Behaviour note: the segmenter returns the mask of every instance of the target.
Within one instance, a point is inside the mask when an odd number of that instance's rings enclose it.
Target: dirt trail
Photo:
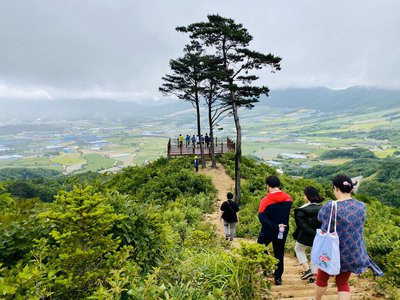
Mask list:
[[[209,221],[216,226],[217,230],[217,234],[224,238],[223,226],[223,222],[220,221],[220,207],[222,203],[226,200],[226,195],[228,191],[234,192],[234,183],[232,179],[227,175],[225,170],[221,164],[217,163],[217,169],[212,169],[214,168],[209,167],[205,169],[200,169],[199,172],[200,173],[210,177],[214,186],[216,187],[218,192],[217,195],[217,200],[214,204],[214,213],[206,216]]]
[[[312,284],[305,280],[300,280],[301,273],[303,270],[301,266],[299,266],[296,258],[292,256],[285,254],[285,270],[282,279],[282,285],[278,286],[272,285],[271,292],[273,299],[286,300],[306,300],[313,299],[315,292],[315,284]],[[373,284],[368,279],[359,277],[353,274],[352,274],[350,279],[351,299],[361,299],[365,300],[370,299],[384,299],[384,297],[378,297],[373,294]],[[332,277],[329,282],[328,290],[322,299],[329,300],[338,299],[336,286]]]
[[[300,279],[302,268],[298,263],[296,258],[285,253],[285,270],[282,279],[282,285],[278,286],[272,285],[271,292],[272,299],[281,300],[304,300],[313,299],[316,285]],[[199,170],[200,173],[210,177],[214,185],[218,191],[218,199],[214,205],[214,213],[206,216],[207,220],[216,226],[218,235],[224,239],[223,224],[220,220],[220,207],[222,203],[226,198],[226,193],[229,191],[234,192],[234,182],[226,173],[222,165],[217,164],[217,169],[208,168]],[[372,294],[373,284],[367,279],[352,275],[350,280],[352,299],[378,299],[380,298]],[[337,291],[332,278],[329,283],[329,287],[327,292],[323,299],[328,300],[337,299]],[[239,247],[239,241],[245,239],[235,238],[231,246],[235,247]],[[245,240],[249,242],[255,242],[255,240]]]

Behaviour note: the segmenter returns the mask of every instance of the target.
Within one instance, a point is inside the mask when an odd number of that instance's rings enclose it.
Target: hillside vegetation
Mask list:
[[[385,277],[378,279],[378,286],[377,293],[380,289],[392,292],[394,299],[398,299],[399,295],[397,290],[400,286],[400,275],[398,265],[400,258],[400,209],[387,206],[380,201],[368,195],[364,195],[360,194],[355,194],[355,198],[367,204],[367,216],[364,233],[364,237],[369,255],[381,266],[385,273]],[[259,232],[259,225],[257,215],[258,207],[260,199],[265,195],[265,177],[272,174],[276,174],[276,170],[262,163],[258,164],[253,160],[246,158],[242,161],[243,165],[243,174],[245,181],[243,188],[243,195],[241,205],[241,216],[237,234],[238,236],[256,239]],[[291,195],[294,201],[294,208],[301,206],[303,203],[303,190],[308,185],[312,185],[316,187],[326,199],[334,199],[330,180],[330,176],[325,177],[297,179],[283,174],[281,177],[283,189]],[[220,159],[231,175],[231,177],[233,173],[232,155],[228,154]],[[288,245],[287,250],[294,252],[294,241],[289,233]],[[293,216],[290,220],[290,232],[294,232],[295,224]],[[367,275],[372,277],[372,273],[368,271]]]
[[[384,204],[395,207],[400,208],[400,157],[387,157],[382,159],[374,156],[373,153],[365,149],[356,148],[349,150],[333,150],[325,152],[320,158],[322,159],[343,158],[352,158],[352,160],[343,164],[335,165],[327,165],[322,164],[314,166],[308,169],[301,169],[293,170],[288,174],[302,176],[306,178],[317,178],[324,181],[328,180],[336,174],[343,172],[353,177],[362,176],[362,180],[359,189],[359,193],[377,198]]]
[[[244,244],[232,253],[225,251],[229,245],[218,237],[213,225],[204,221],[204,214],[212,212],[216,192],[209,178],[195,173],[190,159],[178,158],[170,160],[162,158],[146,166],[125,168],[121,173],[77,181],[69,186],[60,186],[54,202],[45,203],[37,199],[13,198],[3,188],[0,198],[0,260],[0,292],[5,299],[264,299],[268,297],[269,283],[260,270],[273,268],[276,259],[263,254],[264,246],[256,244]],[[365,235],[369,253],[386,272],[386,276],[377,282],[376,293],[385,292],[394,295],[399,284],[399,269],[396,265],[400,259],[400,215],[397,209],[387,207],[373,198],[356,196],[367,204],[368,213]],[[241,220],[237,235],[255,240],[259,230],[256,214],[260,198],[265,194],[264,181],[266,175],[276,173],[275,169],[243,157],[243,177],[245,181],[241,206]],[[283,176],[284,189],[293,196],[295,206],[301,205],[303,188],[310,183],[317,186],[328,198],[332,196],[330,185],[310,179],[299,179]],[[229,154],[219,159],[232,174],[233,159]],[[293,241],[289,241],[287,250],[292,251]]]
[[[216,194],[209,178],[193,173],[191,159],[160,159],[145,167],[131,167],[116,175],[109,175],[95,179],[89,183],[79,183],[68,190],[61,188],[52,203],[44,203],[35,199],[13,199],[3,190],[0,199],[0,260],[2,265],[0,276],[0,293],[4,299],[239,299],[258,299],[268,284],[266,279],[257,275],[259,268],[271,269],[275,262],[274,258],[263,255],[264,247],[260,245],[245,245],[232,255],[225,251],[226,243],[218,238],[212,225],[203,221],[203,215],[210,212]]]

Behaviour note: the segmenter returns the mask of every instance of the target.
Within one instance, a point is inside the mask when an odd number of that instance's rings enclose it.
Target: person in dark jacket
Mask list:
[[[314,238],[316,233],[316,229],[321,228],[321,222],[317,220],[318,213],[321,208],[320,204],[324,199],[315,187],[311,186],[307,186],[304,190],[304,198],[307,203],[300,207],[294,210],[294,216],[297,227],[293,234],[293,238],[296,240],[295,247],[295,251],[298,262],[304,267],[304,271],[301,277],[302,281],[308,279],[316,274],[315,266],[313,264],[309,264],[306,254],[306,250],[312,247]]]
[[[223,202],[220,208],[221,212],[221,220],[223,220],[224,224],[224,229],[226,240],[228,240],[233,241],[235,232],[235,228],[239,220],[238,215],[239,208],[236,202],[233,201],[233,195],[230,191],[227,194],[227,201]]]
[[[261,200],[258,213],[258,217],[261,224],[261,228],[257,243],[266,245],[267,246],[272,242],[274,257],[279,260],[278,266],[274,273],[275,281],[276,285],[282,285],[282,279],[281,279],[284,269],[284,252],[285,244],[289,228],[289,216],[292,203],[292,198],[280,189],[281,183],[278,177],[274,175],[271,175],[266,178],[267,195]]]
[[[199,161],[198,156],[195,156],[194,159],[194,167],[196,172],[198,172],[199,166]]]
[[[210,144],[211,140],[210,142],[210,136],[209,138],[208,133],[205,134],[205,139],[206,147],[209,148]]]

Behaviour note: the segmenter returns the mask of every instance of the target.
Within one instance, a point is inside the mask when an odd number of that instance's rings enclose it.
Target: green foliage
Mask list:
[[[0,220],[4,226],[0,227],[1,247],[1,262],[8,264],[9,268],[1,270],[0,283],[0,292],[7,299],[47,298],[66,299],[117,299],[121,298],[144,299],[156,299],[170,289],[179,294],[174,281],[170,282],[164,278],[160,287],[154,284],[158,279],[158,265],[173,260],[172,270],[180,266],[179,256],[188,248],[196,247],[200,244],[205,248],[214,248],[219,244],[214,229],[206,223],[202,224],[202,214],[211,212],[215,191],[208,178],[184,170],[184,176],[178,177],[183,168],[193,169],[189,160],[171,160],[161,159],[152,164],[150,168],[144,167],[135,169],[134,176],[139,184],[139,195],[145,195],[153,186],[161,187],[163,183],[180,191],[181,196],[177,198],[152,199],[150,192],[147,198],[138,198],[135,193],[123,195],[111,187],[106,187],[111,182],[123,185],[113,177],[108,176],[92,180],[93,185],[85,184],[61,191],[53,203],[45,204],[35,200],[12,201],[1,210]],[[82,179],[70,179],[63,186],[67,188]],[[148,173],[159,177],[148,180]],[[9,198],[9,194],[4,194],[3,199]],[[129,178],[123,176],[118,179],[124,180]],[[167,180],[168,175],[172,177],[171,181]],[[162,184],[157,185],[160,178]]]
[[[264,254],[265,247],[258,244],[245,244],[231,252],[226,251],[227,244],[217,237],[214,226],[204,220],[204,214],[212,213],[215,196],[215,191],[208,178],[194,173],[189,159],[160,159],[148,166],[129,168],[119,174],[100,177],[93,181],[89,176],[82,181],[91,180],[92,185],[84,184],[60,191],[53,203],[43,203],[34,199],[13,201],[7,193],[0,194],[4,199],[0,214],[0,264],[7,267],[0,267],[0,293],[4,299],[229,299],[258,299],[267,292],[269,283],[261,271],[272,269],[277,260]],[[364,232],[368,253],[385,270],[385,277],[381,281],[382,288],[386,291],[399,284],[398,278],[400,211],[385,205],[373,198],[358,195],[355,197],[367,203],[367,220]],[[245,178],[237,235],[255,238],[258,234],[260,227],[257,216],[259,202],[265,194],[265,176],[275,173],[275,169],[245,157],[242,162]],[[303,204],[303,187],[314,184],[327,199],[333,196],[330,185],[310,179],[297,179],[281,175],[284,190],[294,198],[294,208]],[[229,165],[230,155],[224,155],[220,160]],[[381,175],[392,177],[396,174],[394,170]],[[64,187],[68,187],[81,179],[69,181]],[[289,235],[288,249],[294,245]],[[176,193],[163,193],[167,187]],[[159,198],[155,194],[151,189],[158,189]],[[291,219],[291,231],[295,227]]]
[[[39,217],[46,220],[52,225],[52,230],[46,242],[49,243],[51,251],[48,259],[51,259],[53,268],[58,271],[55,285],[56,291],[61,290],[63,296],[74,297],[85,295],[93,286],[104,280],[108,275],[110,266],[120,243],[120,239],[114,239],[111,230],[115,222],[122,220],[127,217],[114,212],[106,197],[95,192],[90,185],[85,188],[76,187],[70,192],[62,192],[57,196],[54,204],[49,211],[40,214]]]
[[[95,179],[100,177],[99,174],[92,172],[87,172],[72,176],[55,176],[50,178],[44,177],[46,176],[40,177],[43,173],[39,172],[34,174],[33,172],[32,179],[17,179],[5,181],[4,185],[8,192],[16,199],[37,198],[41,199],[44,202],[52,202],[60,189],[68,190],[69,191],[73,189],[73,185],[85,183],[91,184]],[[11,168],[9,172],[12,176],[14,168]],[[19,176],[13,176],[17,178]]]
[[[62,172],[56,170],[41,168],[23,168],[17,167],[19,168],[4,168],[0,169],[0,181],[13,180],[29,180],[37,178],[48,178],[48,179],[56,177],[60,177],[63,175]]]
[[[371,139],[384,140],[388,140],[393,141],[393,142],[398,144],[400,141],[400,135],[398,131],[398,130],[378,129],[374,129],[369,132],[367,137]]]
[[[6,209],[11,206],[14,202],[14,200],[10,197],[10,193],[6,193],[5,190],[4,186],[0,183],[0,211],[2,211],[5,209]]]
[[[236,193],[235,197],[236,201],[240,202],[241,195],[240,190],[240,182],[241,172],[240,165],[242,153],[242,136],[240,123],[238,109],[242,107],[252,109],[255,103],[259,102],[261,95],[268,95],[270,89],[266,86],[259,85],[259,73],[266,67],[270,68],[273,72],[280,70],[280,64],[281,58],[270,53],[266,54],[250,49],[250,43],[253,38],[242,24],[236,22],[232,19],[223,17],[218,15],[207,15],[207,22],[199,22],[184,26],[177,27],[176,30],[188,34],[192,45],[200,49],[200,53],[204,51],[212,58],[213,63],[212,72],[206,72],[205,78],[209,82],[214,82],[216,87],[211,89],[218,94],[217,100],[220,105],[214,105],[227,108],[226,112],[232,113],[235,124],[236,131],[235,158],[235,179],[236,183],[235,187]],[[217,115],[218,120],[220,113],[213,114],[209,111],[210,115]],[[198,124],[201,121],[198,115]]]
[[[398,158],[387,158],[383,160],[382,161],[381,167],[376,174],[376,180],[380,182],[388,182],[394,180],[400,180],[400,159]]]
[[[265,173],[273,174],[277,174],[275,169],[265,164],[257,164],[255,159],[247,157],[241,157],[241,178],[245,179],[249,179],[255,176],[261,176]],[[234,178],[234,158],[235,154],[231,152],[218,156],[218,161],[223,164],[228,174],[232,178]],[[261,174],[255,172],[255,168],[259,172],[264,172]],[[257,189],[257,187],[254,188]],[[265,181],[265,176],[264,179]]]
[[[234,153],[225,153],[225,154],[217,156],[217,160],[223,165],[228,175],[233,179],[234,177]]]
[[[199,249],[204,249],[208,247],[214,243],[215,245],[217,242],[217,237],[214,226],[210,226],[210,224],[204,224],[203,226],[199,226],[198,230],[196,228],[188,230],[185,240],[184,245],[187,247],[195,249],[197,248],[200,252],[201,250]]]
[[[400,253],[399,249],[400,231],[400,210],[395,208],[386,206],[376,199],[361,195],[356,195],[355,198],[364,202],[367,204],[367,214],[366,223],[364,229],[364,237],[368,253],[373,260],[382,268],[386,275],[378,280],[379,287],[386,295],[387,293],[389,299],[397,299],[399,295],[397,288],[400,284],[399,269]]]
[[[167,287],[163,294],[169,296],[162,299],[197,299],[260,299],[263,289],[267,288],[268,282],[262,274],[262,269],[271,270],[276,263],[276,259],[264,254],[265,246],[257,244],[251,244],[245,243],[232,254],[220,249],[212,249],[212,251],[206,248],[200,251],[187,250],[182,254],[180,263],[175,268],[171,269],[171,265],[162,269],[156,285]],[[162,280],[168,279],[169,285]]]
[[[400,208],[400,158],[396,157],[389,157],[384,159],[372,158],[359,158],[343,164],[334,166],[328,165],[318,165],[303,171],[302,174],[305,178],[313,178],[328,182],[330,178],[339,173],[345,173],[352,177],[363,176],[363,179],[359,189],[359,193],[371,196],[379,199],[382,203],[399,208]]]
[[[340,149],[330,150],[325,152],[320,155],[320,159],[325,160],[340,158],[354,158],[352,159],[361,158],[375,158],[375,156],[373,152],[367,149],[363,148],[356,148],[352,149]]]
[[[331,165],[317,165],[305,170],[300,174],[306,178],[318,178],[325,179],[329,177],[333,177],[333,174],[335,174],[341,171],[343,166]]]
[[[113,236],[121,239],[121,246],[127,245],[132,246],[135,250],[130,257],[146,272],[157,265],[169,251],[172,246],[170,227],[165,225],[163,221],[163,209],[159,207],[150,205],[146,205],[130,199],[130,197],[121,195],[117,192],[108,192],[110,204],[113,208],[114,212],[125,217],[119,219],[114,222],[112,230]]]
[[[13,205],[1,211],[0,218],[0,261],[9,266],[13,266],[28,253],[32,250],[35,238],[37,239],[48,234],[50,227],[38,217],[38,214],[46,210],[47,206],[36,199],[29,200],[22,200],[13,202]]]
[[[308,169],[304,170],[302,175],[307,178],[315,178],[328,180],[332,177],[339,173],[343,173],[347,174],[352,177],[355,177],[361,175],[367,177],[373,175],[380,167],[380,159],[363,158],[359,158],[343,164],[334,166],[330,165],[318,165]]]
[[[61,270],[49,262],[51,247],[46,239],[36,240],[36,245],[31,253],[32,259],[26,264],[19,263],[15,269],[4,273],[5,277],[0,277],[0,291],[4,297],[3,299],[81,299],[85,298],[94,299],[111,299],[106,296],[114,296],[116,300],[126,291],[128,286],[132,284],[139,269],[133,263],[128,261],[129,256],[132,249],[128,247],[124,247],[118,252],[113,252],[112,256],[107,257],[109,269],[103,273],[107,274],[103,278],[99,276],[94,285],[90,286],[87,290],[80,289],[74,293],[68,290],[79,288],[77,279],[73,274],[69,273],[67,277],[60,276]],[[101,272],[97,274],[97,269],[87,271],[87,276],[91,276],[101,275]],[[91,292],[98,298],[88,297]],[[99,286],[96,290],[97,284]]]
[[[399,183],[400,185],[400,180],[397,180],[387,183],[380,182],[372,180],[370,181],[364,181],[359,189],[359,193],[366,194],[376,197],[380,199],[382,203],[396,207],[400,209],[400,199],[399,195],[400,191]]]
[[[254,70],[258,71],[266,67],[270,67],[274,71],[280,70],[280,64],[281,58],[270,54],[265,54],[249,49],[250,42],[253,38],[242,24],[236,22],[232,19],[223,17],[219,15],[207,15],[207,22],[194,23],[187,26],[180,26],[175,29],[180,32],[188,33],[192,43],[197,43],[209,53],[220,60],[219,68],[213,72],[214,76],[206,79],[210,80],[215,79],[216,74],[223,73],[217,79],[222,80],[219,84],[229,96],[221,96],[221,101],[230,107],[234,102],[237,107],[241,106],[251,108],[258,102],[261,94],[268,94],[269,90],[266,86],[258,86],[257,81],[259,78]],[[238,113],[232,108],[233,115]]]
[[[395,208],[386,206],[376,199],[359,194],[354,197],[367,204],[367,217],[364,229],[364,237],[369,255],[385,271],[385,277],[379,280],[385,291],[389,293],[393,286],[399,286],[398,262],[400,261],[399,250],[400,230],[400,210]],[[260,228],[257,216],[258,207],[261,199],[265,194],[265,177],[273,173],[264,168],[262,163],[258,164],[250,163],[248,169],[251,174],[247,176],[247,180],[243,186],[243,195],[240,208],[240,225],[237,230],[237,236],[243,236],[251,238],[256,238],[259,232]],[[282,174],[280,178],[282,182],[283,189],[293,197],[293,207],[297,207],[303,204],[303,190],[308,185],[314,185],[326,199],[333,198],[331,183],[326,179],[317,181],[314,179],[296,179]],[[385,168],[379,169],[373,182],[377,183],[381,180],[387,180],[390,178],[394,183],[399,174],[397,165],[399,160],[394,158],[383,160]],[[219,160],[230,170],[232,163],[232,159],[225,155]],[[293,249],[294,243],[290,233],[288,237],[287,249]],[[290,232],[295,229],[295,223],[293,218],[290,218]],[[358,161],[378,163],[378,159],[372,160],[358,160]],[[313,168],[314,170],[321,169],[327,170],[328,168],[322,166]],[[363,169],[369,170],[374,167],[370,165]],[[392,186],[394,192],[399,188]],[[388,191],[381,190],[387,196]],[[340,166],[337,170],[335,169],[334,173],[344,166]],[[244,168],[246,168],[246,161],[243,162]],[[363,185],[367,182],[363,181]]]
[[[380,266],[384,266],[385,277],[389,282],[393,282],[398,286],[400,283],[398,274],[396,270],[400,257],[399,245],[398,241],[400,240],[400,210],[386,206],[373,198],[360,195],[356,195],[356,198],[367,203],[367,217],[364,231],[364,235],[367,248],[369,254]]]
[[[7,190],[14,196],[20,198],[33,198],[35,194],[34,193],[33,187],[27,181],[23,180],[16,180],[7,186]]]
[[[113,167],[113,166],[117,161],[115,160],[96,153],[92,153],[88,154],[85,154],[81,157],[87,161],[82,167],[83,167],[80,173],[90,171],[95,172],[101,170],[107,169]]]
[[[127,247],[122,249],[123,251],[119,252],[116,257],[114,262],[115,267],[111,269],[109,275],[104,282],[100,283],[100,287],[89,297],[86,298],[95,300],[102,299],[126,299],[129,292],[132,292],[132,287],[136,287],[141,285],[140,276],[139,277],[140,268],[133,262],[129,260],[131,248]]]
[[[377,198],[384,203],[395,207],[400,208],[400,158],[387,158],[380,161],[380,165],[373,177],[364,181],[360,187],[359,192],[365,194],[370,195]]]
[[[190,158],[176,158],[171,160],[165,159],[161,159],[144,167],[129,167],[114,176],[105,184],[109,187],[117,189],[120,193],[134,195],[139,199],[146,199],[146,201],[153,201],[157,204],[161,204],[167,201],[173,201],[177,198],[183,196],[195,195],[201,193],[210,193],[215,191],[209,178],[193,173],[192,162]]]
[[[395,286],[399,287],[400,285],[400,241],[398,240],[393,244],[393,248],[391,252],[386,255],[385,260],[385,265],[387,272],[388,278],[387,280]]]

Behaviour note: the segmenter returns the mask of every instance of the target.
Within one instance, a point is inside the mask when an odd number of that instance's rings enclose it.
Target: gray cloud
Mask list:
[[[91,0],[2,0],[0,4],[0,98],[108,98],[126,100],[139,100],[159,96],[158,89],[163,75],[168,72],[168,61],[181,55],[184,44],[188,41],[186,36],[175,31],[176,26],[206,20],[207,14],[218,13],[242,23],[254,37],[252,47],[260,51],[273,53],[282,57],[282,72],[265,75],[266,83],[272,88],[322,86],[340,88],[355,85],[382,86],[400,88],[399,62],[400,20],[400,2],[393,0],[374,1],[370,0],[336,1],[297,0],[279,1],[265,0],[243,1],[221,0],[192,1],[184,0],[167,1]]]

